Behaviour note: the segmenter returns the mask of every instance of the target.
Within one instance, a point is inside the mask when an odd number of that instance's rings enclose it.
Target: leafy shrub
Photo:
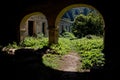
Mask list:
[[[54,51],[60,55],[62,55],[66,54],[72,50],[71,45],[72,45],[70,40],[66,38],[59,38],[59,40],[58,44],[55,44],[51,45],[51,47]]]
[[[66,38],[72,39],[75,38],[74,34],[70,32],[63,32],[61,36],[61,37]]]
[[[91,38],[93,39],[89,39],[85,37],[86,38],[77,39],[79,40],[74,40],[76,44],[75,43],[76,51],[78,51],[79,52],[82,59],[82,68],[85,69],[89,69],[93,67],[94,66],[103,66],[104,64],[104,59],[105,61],[104,56],[104,54],[102,52],[104,45],[103,47],[103,42],[102,38],[94,36],[94,37]]]
[[[19,47],[16,42],[11,43],[10,45],[10,43],[5,47],[9,48],[19,48]]]
[[[37,36],[37,38],[44,38],[44,34],[42,33],[38,33]]]
[[[25,47],[38,48],[42,48],[43,46],[47,46],[48,44],[48,38],[39,38],[31,37],[27,37],[22,41],[20,42],[20,46]]]
[[[43,62],[45,65],[55,69],[57,69],[59,66],[58,61],[59,63],[60,56],[55,54],[45,54],[43,57]]]
[[[99,66],[99,67],[104,65],[104,54],[102,53],[97,49],[95,50],[87,51],[83,51],[85,52],[81,54],[82,60],[82,68],[85,69],[89,69],[95,66]]]

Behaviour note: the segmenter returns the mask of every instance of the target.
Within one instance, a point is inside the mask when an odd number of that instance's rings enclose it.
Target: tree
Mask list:
[[[102,18],[101,15],[95,12],[91,12],[86,15],[82,14],[81,14],[77,16],[74,20],[73,27],[72,26],[72,31],[75,36],[79,38],[83,37],[87,35],[91,35],[89,34],[93,35],[97,35],[98,36],[103,35],[103,29],[104,23]]]

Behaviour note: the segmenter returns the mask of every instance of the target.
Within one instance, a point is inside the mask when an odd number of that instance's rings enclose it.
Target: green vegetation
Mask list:
[[[43,57],[43,62],[45,65],[50,67],[54,69],[58,69],[59,67],[59,62],[61,58],[61,56],[57,54],[45,54]]]
[[[77,16],[74,20],[73,27],[72,26],[72,31],[76,37],[81,38],[81,37],[85,37],[87,35],[92,34],[90,35],[95,35],[99,36],[103,35],[104,22],[100,14],[91,12],[92,13],[86,14],[88,15],[81,14]]]
[[[82,69],[89,69],[95,66],[103,66],[104,64],[104,54],[102,53],[103,45],[103,39],[102,37],[92,36],[91,34],[91,39],[87,38],[88,37],[78,38],[80,39],[74,38],[69,38],[61,37],[59,38],[59,42],[58,44],[54,44],[50,46],[53,49],[47,53],[49,54],[45,54],[43,57],[43,63],[46,65],[56,69],[59,68],[59,61],[63,55],[68,54],[68,53],[73,51],[78,53],[82,59]],[[26,37],[25,40],[20,43],[20,45],[15,44],[17,43],[11,44],[5,47],[12,48],[17,48],[28,47],[36,49],[38,48],[42,48],[43,46],[47,46],[48,44],[48,38],[43,37],[43,38]]]
[[[66,31],[61,34],[59,38],[58,44],[53,44],[50,46],[51,50],[50,50],[47,55],[46,53],[43,57],[43,63],[47,66],[57,69],[59,69],[59,60],[60,60],[62,56],[71,52],[75,52],[78,53],[82,60],[79,62],[82,62],[82,69],[90,69],[94,67],[100,67],[104,65],[104,54],[102,53],[103,47],[104,49],[103,42],[103,29],[104,23],[101,16],[99,14],[91,13],[90,13],[86,15],[81,14],[76,17],[74,21],[73,28],[72,26],[72,31],[73,33],[66,32]],[[37,35],[37,37],[26,37],[23,41],[22,40],[18,46],[15,42],[13,44],[9,44],[9,45],[5,47],[9,48],[20,48],[25,47],[37,49],[39,48],[43,48],[44,46],[48,46],[48,38],[45,37],[41,34]]]
[[[94,67],[100,67],[104,65],[105,63],[104,64],[105,59],[104,58],[104,54],[102,53],[103,47],[104,49],[103,42],[103,29],[104,24],[103,19],[100,14],[99,14],[95,12],[90,10],[88,14],[88,12],[86,13],[87,8],[83,8],[85,11],[83,15],[82,13],[75,17],[74,22],[72,28],[72,33],[71,33],[64,31],[63,32],[60,36],[59,39],[58,44],[53,44],[50,46],[48,47],[52,48],[43,56],[43,63],[47,66],[57,69],[59,68],[59,61],[63,55],[64,56],[65,54],[69,54],[70,52],[74,52],[78,53],[82,60],[80,62],[82,63],[82,67],[79,68],[86,69],[90,69]],[[41,48],[45,47],[43,46],[48,46],[48,38],[44,37],[44,35],[43,34],[39,34],[35,37],[26,37],[23,41],[22,40],[18,46],[14,41],[13,44],[9,44],[9,45],[5,47],[9,48],[16,48],[16,49],[25,47],[30,48],[36,49]],[[77,11],[76,14],[78,13]]]
[[[47,46],[48,44],[48,38],[43,37],[41,38],[37,37],[39,38],[31,37],[27,37],[22,41],[20,43],[20,47],[30,47],[35,49],[39,48],[43,48],[43,46]]]

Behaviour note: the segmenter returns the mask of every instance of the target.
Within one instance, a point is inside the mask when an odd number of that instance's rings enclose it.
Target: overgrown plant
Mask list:
[[[82,59],[82,69],[89,69],[93,67],[97,67],[102,66],[105,64],[104,61],[105,60],[104,55],[102,52],[103,48],[104,48],[103,43],[103,38],[101,37],[95,36],[91,36],[91,38],[90,39],[86,37],[85,37],[78,39],[77,38],[75,39],[65,38],[63,37],[59,38],[59,40],[58,44],[54,44],[50,46],[51,50],[52,51],[48,52],[50,54],[46,54],[43,58],[44,65],[45,64],[53,68],[55,68],[59,65],[56,65],[59,63],[60,57],[64,55],[69,53],[70,52],[74,52],[72,51],[79,53],[79,54]],[[18,48],[25,47],[35,48],[33,49],[39,48],[43,48],[43,46],[48,46],[48,38],[43,37],[43,38],[26,37],[23,41],[20,42],[20,45],[15,44],[17,43],[10,44],[6,47]]]

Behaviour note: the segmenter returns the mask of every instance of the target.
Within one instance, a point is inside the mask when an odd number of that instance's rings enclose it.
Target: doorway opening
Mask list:
[[[34,30],[33,32],[34,28],[34,21],[28,21],[28,34],[29,36],[33,36],[34,34]]]

